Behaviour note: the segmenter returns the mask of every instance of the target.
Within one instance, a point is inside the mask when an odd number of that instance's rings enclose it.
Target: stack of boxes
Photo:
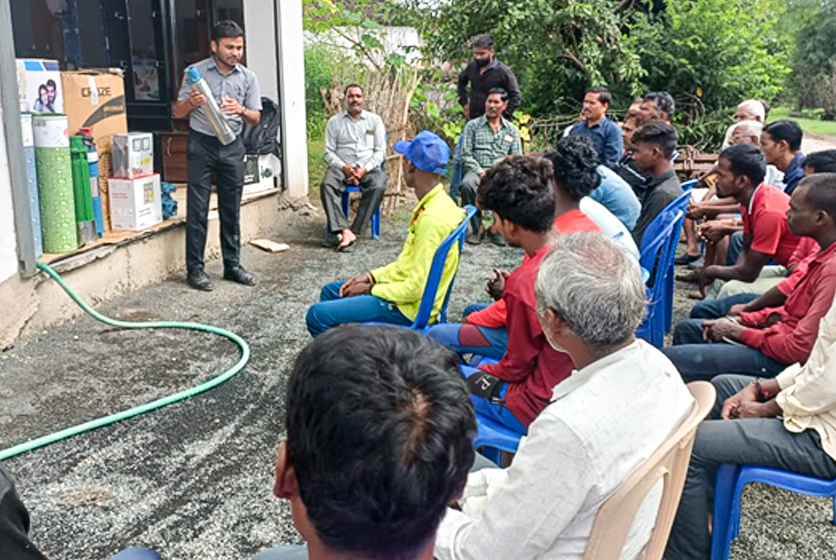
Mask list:
[[[129,231],[139,231],[162,222],[161,184],[159,174],[153,172],[153,138],[151,133],[128,133],[113,136],[112,151],[112,178],[108,181],[111,223],[114,230]]]
[[[150,133],[128,133],[125,99],[124,77],[120,69],[61,71],[56,60],[17,59],[17,73],[21,112],[37,114],[62,113],[67,116],[67,135],[86,134],[93,138],[98,156],[99,184],[103,208],[104,230],[138,231],[162,222],[160,176],[153,173],[153,139]]]

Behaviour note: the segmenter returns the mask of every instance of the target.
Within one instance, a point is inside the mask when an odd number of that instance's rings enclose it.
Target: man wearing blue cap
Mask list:
[[[422,131],[411,142],[401,141],[395,143],[394,150],[404,155],[403,164],[404,177],[407,185],[415,189],[418,201],[413,211],[403,249],[396,261],[348,280],[332,282],[322,289],[320,301],[309,308],[306,319],[308,330],[315,337],[331,328],[347,323],[380,322],[406,326],[412,324],[418,311],[435,252],[441,244],[464,219],[465,213],[447,194],[439,176],[445,175],[450,153],[447,144],[432,132]],[[446,260],[432,310],[433,322],[439,312],[458,265],[459,253],[452,247]]]

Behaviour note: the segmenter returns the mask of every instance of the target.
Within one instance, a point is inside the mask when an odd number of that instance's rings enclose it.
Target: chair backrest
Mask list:
[[[644,550],[643,560],[661,560],[680,500],[686,476],[697,428],[715,404],[716,391],[710,383],[701,381],[690,383],[688,387],[696,401],[689,415],[674,432],[601,506],[592,529],[583,560],[617,560],[620,556],[637,512],[647,496],[659,481],[663,481],[662,499],[650,538]]]
[[[447,257],[454,243],[456,243],[460,261],[469,222],[477,210],[475,206],[467,205],[465,209],[466,213],[464,219],[442,243],[435,252],[416,318],[411,328],[417,330],[423,329],[430,323],[432,311]],[[441,308],[438,314],[438,322],[446,322],[446,311],[458,268],[455,270]]]

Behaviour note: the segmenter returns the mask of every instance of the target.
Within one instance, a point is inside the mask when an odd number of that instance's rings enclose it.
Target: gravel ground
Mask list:
[[[289,252],[273,255],[246,246],[242,260],[261,280],[256,288],[247,288],[218,280],[212,294],[191,291],[179,277],[122,297],[100,308],[104,313],[126,320],[170,319],[205,322],[228,328],[248,339],[252,349],[252,361],[238,376],[208,393],[131,420],[48,446],[4,462],[3,467],[16,479],[19,491],[32,514],[32,537],[53,559],[97,560],[129,545],[153,546],[168,560],[244,560],[267,545],[299,542],[286,506],[271,496],[273,458],[278,441],[283,437],[284,385],[294,357],[308,341],[303,314],[324,283],[358,273],[395,257],[401,245],[406,218],[402,215],[385,222],[380,242],[362,238],[353,254],[338,254],[319,247],[323,218],[294,217],[271,236],[292,246]],[[117,331],[86,317],[22,341],[0,357],[0,448],[101,415],[134,406],[209,379],[234,363],[238,354],[234,344],[210,335],[177,331]],[[836,557],[836,530],[830,525],[833,510],[829,500],[807,498],[756,486],[746,492],[741,534],[731,556],[736,559],[808,559]],[[485,299],[483,287],[492,266],[514,267],[521,259],[521,251],[487,245],[466,248],[449,311],[453,321],[468,302]],[[684,317],[693,301],[677,297],[675,317]],[[218,279],[222,266],[217,262],[209,264],[207,272]]]

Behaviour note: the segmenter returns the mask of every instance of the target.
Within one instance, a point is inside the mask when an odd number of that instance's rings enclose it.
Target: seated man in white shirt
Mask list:
[[[804,366],[793,364],[771,380],[739,375],[720,375],[711,381],[718,391],[714,410],[698,429],[686,482],[665,555],[667,560],[706,560],[710,557],[711,539],[708,520],[714,497],[714,485],[718,466],[723,463],[766,466],[829,480],[836,478],[836,302],[821,321],[818,335],[809,358]]]
[[[470,474],[458,510],[450,507],[438,530],[434,553],[437,560],[521,560],[549,558],[582,559],[592,527],[600,506],[669,436],[691,410],[693,400],[675,368],[658,350],[633,336],[646,310],[645,292],[638,263],[619,243],[600,233],[577,233],[556,239],[554,249],[540,264],[535,287],[539,319],[551,345],[570,354],[578,371],[553,389],[553,401],[534,421],[508,469],[488,468]],[[661,488],[654,490],[639,511],[621,558],[636,558],[650,537],[661,495]]]

